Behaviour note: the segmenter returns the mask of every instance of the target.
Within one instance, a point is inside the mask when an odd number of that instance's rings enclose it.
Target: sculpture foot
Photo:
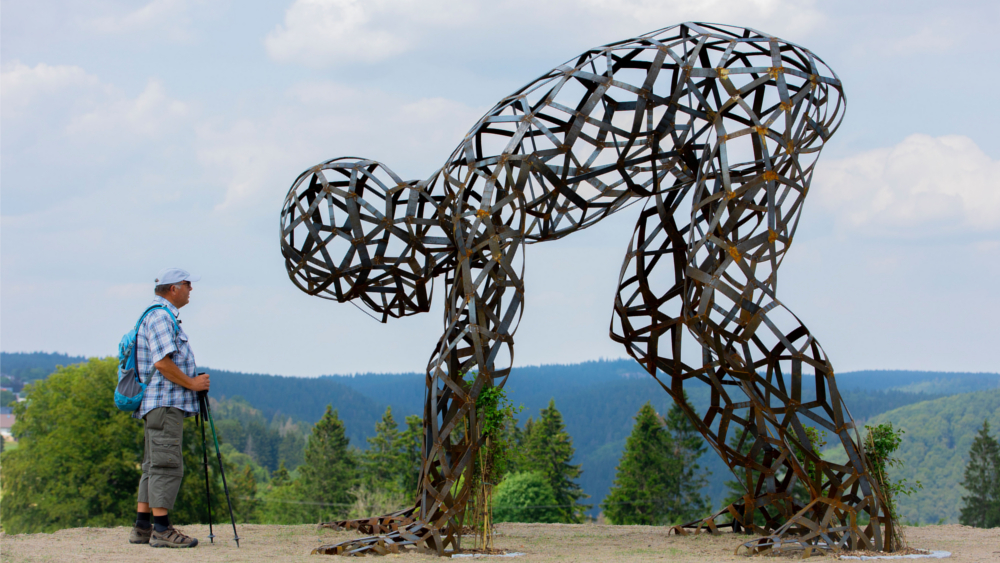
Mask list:
[[[320,523],[318,528],[325,528],[338,531],[347,530],[356,530],[362,534],[376,535],[396,531],[402,526],[406,526],[416,521],[418,507],[414,506],[403,510],[369,518],[336,521]]]
[[[318,554],[352,556],[362,556],[370,554],[380,555],[395,554],[418,548],[425,541],[420,534],[413,533],[405,528],[391,533],[379,536],[369,536],[354,540],[350,540],[334,544],[321,545],[313,550],[311,554]]]
[[[445,547],[450,545],[454,547],[458,546],[458,533],[449,526],[443,529],[418,519],[418,507],[412,508],[372,518],[323,523],[319,527],[337,530],[355,529],[364,534],[374,534],[367,537],[319,546],[313,550],[312,554],[355,556],[396,554],[411,550],[426,552],[441,555],[445,554]]]
[[[854,508],[836,499],[821,497],[811,502],[771,534],[746,542],[736,549],[736,555],[744,548],[747,555],[758,555],[771,553],[798,554],[803,558],[826,553],[835,553],[845,550],[854,550],[881,551],[882,543],[878,521],[870,523],[864,530],[857,525],[857,512]]]
[[[668,535],[672,534],[683,536],[705,533],[713,535],[719,534],[721,529],[730,529],[735,533],[741,531],[740,521],[737,517],[741,511],[739,510],[741,506],[735,503],[714,514],[703,519],[697,520],[683,524],[672,526],[668,531]],[[719,522],[727,517],[732,517],[729,522]]]
[[[708,517],[683,524],[672,526],[668,532],[683,536],[690,535],[697,535],[701,533],[718,534],[721,530],[728,529],[735,533],[753,533],[764,535],[781,525],[779,508],[786,510],[786,514],[794,512],[798,507],[791,503],[788,495],[784,493],[775,493],[753,498],[746,495],[742,501],[735,502]],[[755,511],[764,517],[766,523],[763,527],[755,523]]]

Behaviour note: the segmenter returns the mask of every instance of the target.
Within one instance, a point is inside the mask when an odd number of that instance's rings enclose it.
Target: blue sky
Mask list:
[[[302,170],[334,156],[363,156],[383,161],[403,177],[424,178],[439,166],[481,114],[506,94],[585,49],[691,19],[753,27],[803,45],[821,56],[844,80],[848,103],[847,119],[822,156],[796,239],[782,268],[778,296],[813,330],[839,371],[873,368],[997,371],[1000,306],[1000,152],[996,29],[1000,23],[1000,4],[992,2],[725,0],[496,0],[310,0],[251,2],[177,0],[66,2],[4,0],[0,8],[0,346],[5,351],[49,350],[108,356],[150,298],[154,274],[164,266],[180,266],[202,275],[182,316],[200,362],[218,368],[297,375],[422,370],[441,331],[441,294],[430,313],[380,325],[353,307],[305,296],[287,280],[279,250],[278,212],[289,185]],[[607,336],[618,272],[638,212],[637,206],[567,239],[527,248],[525,314],[516,336],[515,364],[562,363],[625,355]]]

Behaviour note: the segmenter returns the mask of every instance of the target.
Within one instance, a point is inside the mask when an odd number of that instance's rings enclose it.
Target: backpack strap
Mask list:
[[[179,327],[176,318],[167,306],[157,304],[159,305],[153,305],[146,309],[135,325],[136,334],[138,335],[138,331],[145,317],[152,311],[156,309],[161,309],[167,312],[173,322],[175,335],[179,332]]]

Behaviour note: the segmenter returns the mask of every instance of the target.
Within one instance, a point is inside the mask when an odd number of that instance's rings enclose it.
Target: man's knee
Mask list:
[[[149,476],[148,503],[152,508],[163,508],[169,510],[173,509],[182,481],[182,475],[153,474]]]

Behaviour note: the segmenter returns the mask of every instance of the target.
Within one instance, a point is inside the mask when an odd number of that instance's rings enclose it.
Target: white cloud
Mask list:
[[[453,56],[460,56],[486,48],[509,54],[519,52],[522,37],[537,37],[536,45],[551,46],[567,40],[574,46],[587,37],[617,40],[688,20],[736,22],[773,33],[803,33],[815,27],[825,19],[810,0],[556,0],[542,3],[531,0],[502,0],[493,2],[456,0],[297,0],[286,12],[284,22],[268,34],[264,42],[268,53],[274,60],[317,67],[376,62],[436,43]],[[599,39],[590,39],[583,48],[595,46]]]
[[[934,137],[915,133],[893,147],[876,149],[850,157],[832,161],[819,160],[815,183],[815,197],[822,207],[834,214],[841,230],[866,234],[908,237],[924,237],[966,231],[986,231],[1000,228],[1000,162],[989,157],[968,137],[957,135]]]
[[[198,129],[198,159],[216,181],[225,185],[225,198],[216,208],[223,211],[252,207],[284,195],[284,191],[301,171],[324,160],[347,155],[379,160],[404,177],[425,178],[442,165],[451,151],[480,116],[483,111],[452,100],[440,98],[411,99],[373,89],[351,88],[331,81],[295,85],[287,91],[284,103],[259,119],[243,119],[230,123],[212,123]]]
[[[2,141],[5,215],[19,214],[53,204],[38,192],[39,177],[52,172],[66,177],[59,189],[61,200],[101,192],[113,184],[126,189],[169,167],[168,163],[184,150],[184,133],[191,130],[192,112],[187,104],[171,97],[159,80],[151,79],[140,93],[131,95],[76,66],[38,64],[32,67],[16,62],[5,66],[0,77],[3,98]]]
[[[147,137],[154,136],[175,125],[189,113],[187,105],[168,96],[162,82],[150,78],[145,89],[134,98],[77,66],[54,66],[40,63],[33,67],[16,62],[5,67],[0,77],[2,86],[4,133],[10,133],[12,129],[24,129],[13,133],[36,137],[72,135],[89,136],[100,133],[119,135],[133,134]],[[92,142],[94,137],[88,137],[85,142]]]
[[[181,41],[190,39],[188,28],[191,22],[187,14],[189,1],[185,0],[153,0],[139,8],[123,14],[107,14],[87,19],[85,25],[88,30],[104,34],[153,33],[164,33],[172,39]]]
[[[3,99],[3,119],[18,118],[33,105],[37,105],[50,101],[53,96],[58,96],[68,91],[75,91],[74,100],[79,101],[87,98],[95,93],[107,92],[108,88],[95,76],[88,74],[82,67],[65,65],[51,65],[40,63],[33,67],[15,61],[5,65],[0,75],[0,89]]]
[[[467,4],[459,0],[436,0],[428,2],[413,0],[297,0],[286,12],[284,25],[280,25],[267,36],[265,45],[271,58],[285,62],[294,61],[313,66],[382,60],[410,49],[427,27],[442,27],[457,23],[455,16],[467,12]]]
[[[89,112],[74,117],[65,130],[72,135],[85,136],[114,134],[116,132],[127,131],[143,137],[154,137],[179,125],[180,121],[189,114],[188,106],[179,100],[171,99],[167,94],[163,85],[159,80],[151,79],[144,90],[134,98],[116,96],[99,105]]]
[[[769,24],[782,27],[785,31],[804,32],[813,28],[823,21],[823,16],[812,1],[792,0],[585,0],[595,11],[604,12],[609,19],[615,19],[623,15],[636,24],[669,25],[685,21],[709,21],[717,23],[738,23],[750,27]],[[777,30],[763,28],[759,30],[775,34]]]

